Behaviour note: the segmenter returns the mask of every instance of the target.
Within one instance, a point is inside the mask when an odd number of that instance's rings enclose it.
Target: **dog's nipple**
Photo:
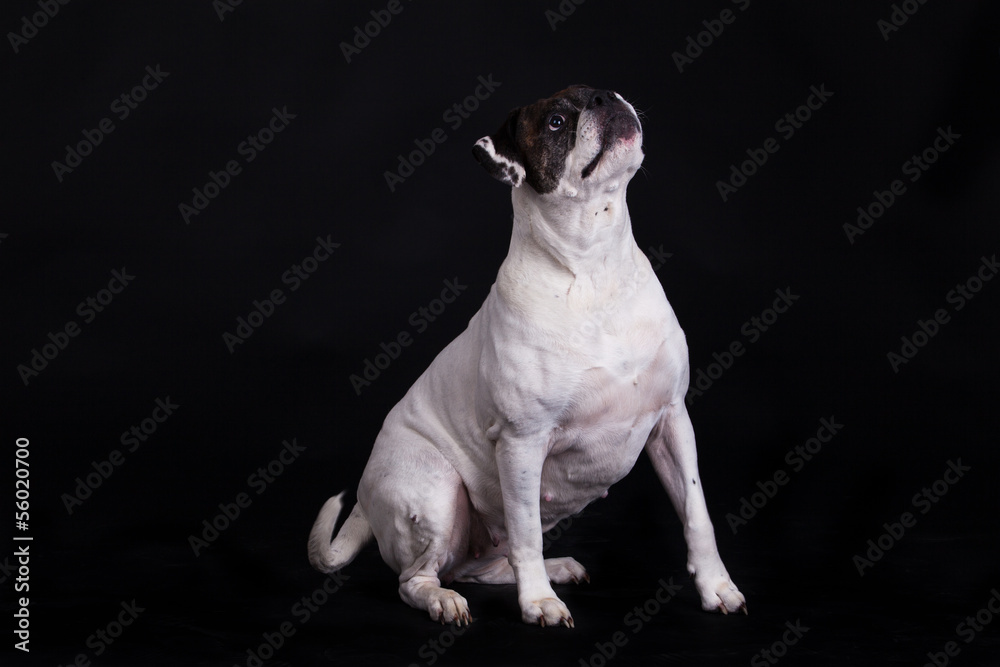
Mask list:
[[[543,497],[546,502],[551,502],[553,498],[552,494],[550,493],[545,493]]]
[[[608,490],[606,490],[602,493],[601,498],[604,499],[602,498],[607,498],[608,494]]]

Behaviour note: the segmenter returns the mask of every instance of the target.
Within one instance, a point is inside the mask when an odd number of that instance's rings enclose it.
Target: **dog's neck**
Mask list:
[[[563,195],[540,197],[526,186],[512,189],[514,217],[510,249],[497,277],[500,293],[512,295],[517,291],[527,292],[551,303],[552,296],[559,295],[569,303],[588,308],[597,302],[618,298],[624,290],[629,289],[649,271],[648,262],[635,243],[625,196],[626,189],[623,185],[610,191],[567,197]]]

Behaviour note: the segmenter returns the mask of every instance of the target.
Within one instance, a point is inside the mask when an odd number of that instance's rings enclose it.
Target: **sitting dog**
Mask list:
[[[491,175],[512,187],[513,229],[509,252],[486,299],[465,330],[441,352],[386,417],[360,482],[356,504],[332,544],[331,536],[342,506],[341,494],[326,501],[315,522],[308,543],[310,562],[326,574],[346,566],[373,536],[386,563],[399,574],[401,599],[438,621],[462,625],[472,621],[466,599],[441,582],[516,583],[522,619],[529,624],[574,626],[572,616],[551,585],[589,579],[585,570],[574,558],[542,558],[543,532],[607,494],[608,488],[628,473],[644,447],[681,520],[688,549],[688,564],[705,610],[746,613],[745,600],[720,560],[699,477],[694,433],[684,401],[689,381],[687,340],[646,257],[633,239],[625,188],[643,160],[642,128],[634,108],[615,92],[574,86],[511,112],[499,131],[476,142],[472,153]]]

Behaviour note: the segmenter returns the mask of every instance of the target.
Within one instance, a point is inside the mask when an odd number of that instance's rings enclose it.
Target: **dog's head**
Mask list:
[[[608,181],[626,183],[639,167],[643,158],[641,125],[634,108],[616,92],[575,85],[529,105],[514,109],[498,131],[477,141],[473,148],[473,155],[494,177],[516,188],[526,184],[541,196],[558,191],[572,197],[581,191],[594,190]]]

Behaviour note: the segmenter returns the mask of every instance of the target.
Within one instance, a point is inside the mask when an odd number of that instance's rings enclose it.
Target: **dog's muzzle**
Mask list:
[[[581,177],[585,179],[594,171],[607,150],[619,140],[632,140],[641,130],[639,123],[634,114],[614,91],[595,91],[585,109],[595,115],[595,121],[601,129],[601,141],[600,148],[597,154],[585,167],[581,173]]]

